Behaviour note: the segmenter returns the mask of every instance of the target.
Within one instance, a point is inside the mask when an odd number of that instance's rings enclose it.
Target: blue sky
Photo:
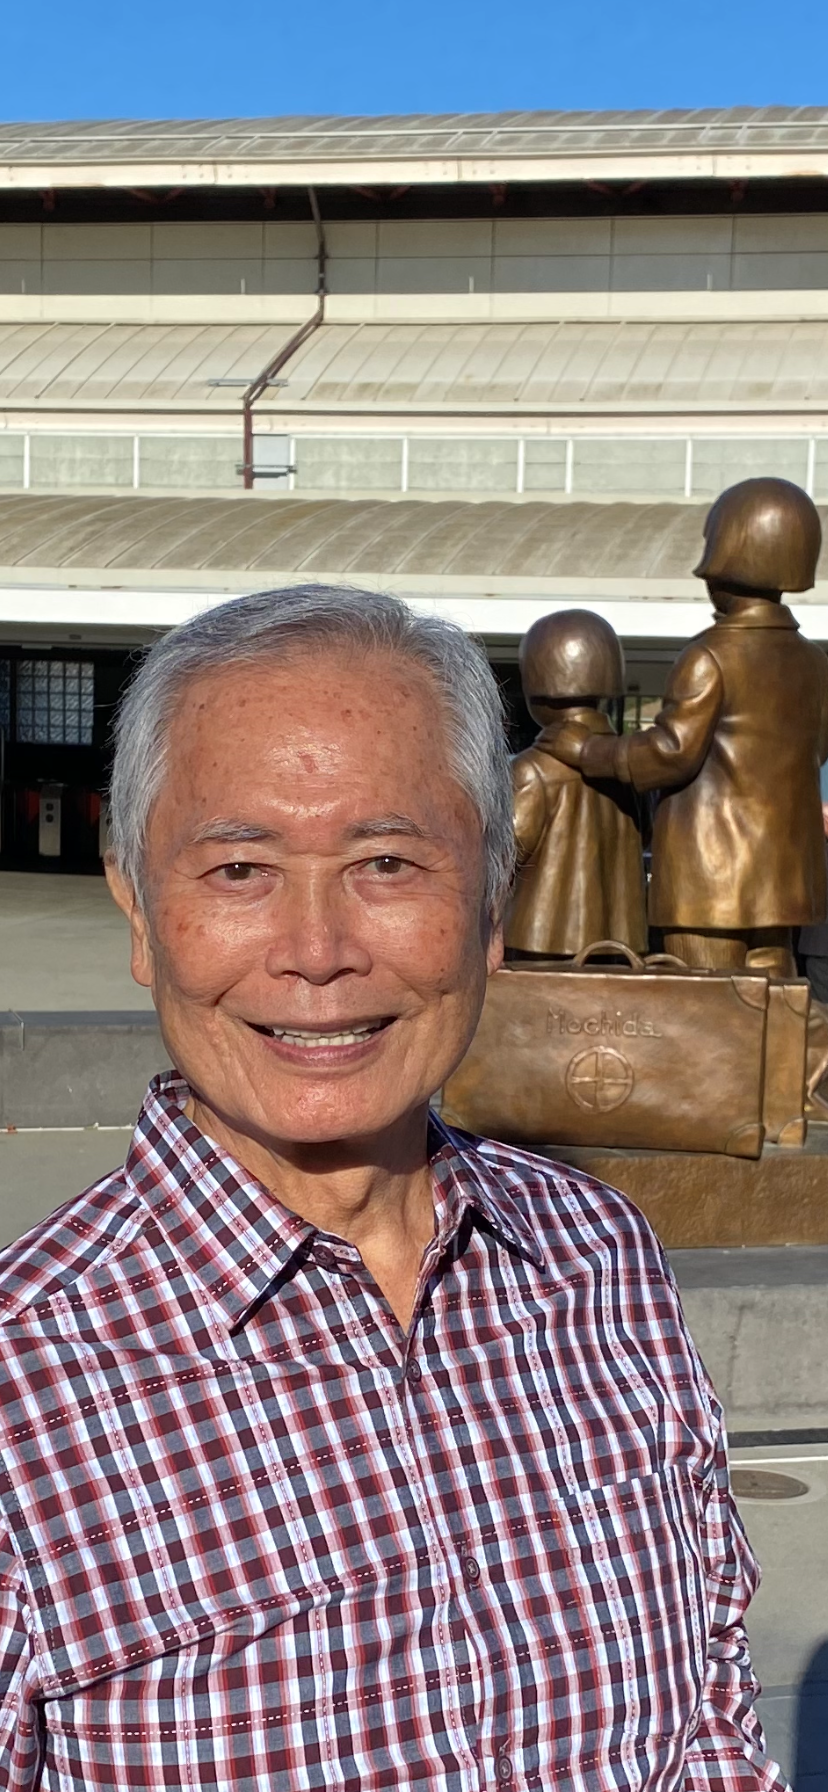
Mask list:
[[[13,120],[107,117],[167,117],[557,108],[614,108],[782,104],[828,105],[828,0],[623,0],[474,0],[313,0],[241,0],[43,0],[7,0],[3,9],[0,116]]]

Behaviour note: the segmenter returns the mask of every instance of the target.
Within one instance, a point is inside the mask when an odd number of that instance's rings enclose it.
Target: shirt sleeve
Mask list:
[[[709,1630],[705,1683],[698,1727],[686,1753],[683,1792],[790,1792],[781,1769],[767,1757],[761,1725],[754,1705],[760,1688],[752,1667],[743,1617],[761,1578],[731,1494],[721,1411],[711,1391],[711,1403],[719,1424],[713,1488],[706,1511],[702,1539],[705,1557]]]
[[[44,1732],[42,1704],[38,1697],[38,1678],[30,1634],[29,1616],[21,1568],[7,1535],[0,1534],[0,1792],[33,1792],[41,1783]]]

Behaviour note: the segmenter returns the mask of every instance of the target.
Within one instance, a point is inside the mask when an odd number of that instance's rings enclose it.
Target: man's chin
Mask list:
[[[405,1130],[413,1111],[427,1108],[427,1098],[412,1093],[410,1100],[402,1101],[401,1092],[392,1104],[386,1096],[371,1098],[367,1093],[361,1098],[343,1099],[343,1092],[313,1090],[298,1099],[275,1100],[267,1105],[267,1112],[260,1117],[259,1124],[276,1141],[298,1147],[350,1142],[392,1133],[398,1128]]]
[[[232,1134],[239,1143],[247,1138],[278,1156],[282,1150],[351,1142],[406,1131],[414,1114],[427,1111],[429,1096],[416,1089],[403,1091],[399,1079],[386,1078],[382,1089],[359,1088],[357,1078],[350,1085],[309,1080],[303,1088],[295,1078],[273,1078],[230,1091],[208,1086],[195,1076],[190,1082],[195,1091],[195,1120],[208,1134],[218,1123],[221,1130]]]

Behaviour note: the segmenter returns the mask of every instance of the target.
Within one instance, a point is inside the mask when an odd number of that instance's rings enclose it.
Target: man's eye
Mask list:
[[[223,865],[220,870],[228,881],[236,883],[248,882],[261,872],[261,867],[248,862],[237,861]]]
[[[405,862],[401,858],[391,855],[381,855],[370,861],[381,876],[392,876],[404,868]]]

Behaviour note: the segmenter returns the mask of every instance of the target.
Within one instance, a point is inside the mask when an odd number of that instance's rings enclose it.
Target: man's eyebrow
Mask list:
[[[424,840],[428,837],[425,830],[409,816],[392,814],[357,822],[345,830],[345,839],[356,841],[377,837],[404,836]]]
[[[198,829],[191,837],[191,844],[196,845],[213,841],[230,844],[251,843],[273,841],[281,838],[277,831],[252,824],[228,819],[217,818]]]
[[[216,818],[200,827],[192,836],[190,844],[195,845],[212,842],[231,844],[278,842],[284,839],[278,830],[228,818]],[[419,839],[427,839],[426,831],[411,817],[401,814],[392,813],[383,816],[357,821],[346,828],[344,837],[351,842],[373,838],[401,836]]]

